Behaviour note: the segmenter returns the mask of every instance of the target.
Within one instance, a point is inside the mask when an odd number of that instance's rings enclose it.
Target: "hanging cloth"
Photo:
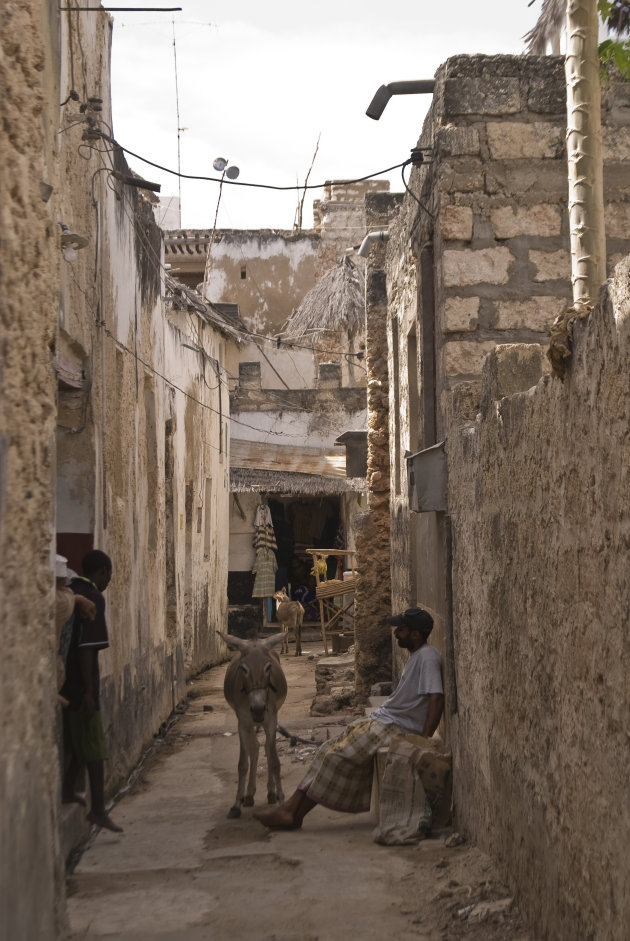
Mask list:
[[[266,503],[262,503],[257,508],[254,521],[255,528],[253,546],[256,553],[255,562],[252,573],[256,575],[251,597],[262,598],[269,598],[275,593],[275,575],[278,566],[276,557],[277,543],[270,510]]]
[[[256,552],[262,549],[270,549],[276,551],[277,549],[277,543],[275,533],[273,526],[270,524],[268,525],[260,526],[256,528],[254,536],[253,545]]]
[[[268,505],[266,503],[262,503],[257,506],[254,521],[254,525],[256,528],[262,526],[272,526],[272,521],[271,512]]]
[[[274,551],[270,548],[262,548],[257,552],[254,566],[252,571],[256,576],[252,593],[252,597],[271,597],[275,591],[275,575],[277,568],[277,563]]]

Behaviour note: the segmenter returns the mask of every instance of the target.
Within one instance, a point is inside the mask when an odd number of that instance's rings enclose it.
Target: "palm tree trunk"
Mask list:
[[[603,173],[601,131],[601,96],[598,49],[598,17],[596,0],[567,0],[567,51],[565,65],[567,88],[567,138],[569,193],[569,212],[572,270],[573,299],[575,303],[591,306],[597,301],[599,290],[606,277],[606,256],[603,203]]]

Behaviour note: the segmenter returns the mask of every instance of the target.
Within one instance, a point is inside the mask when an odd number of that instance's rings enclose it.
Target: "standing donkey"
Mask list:
[[[288,642],[289,630],[293,629],[295,637],[295,656],[300,656],[302,652],[301,643],[301,633],[304,615],[304,608],[298,600],[292,601],[286,592],[285,587],[274,593],[273,597],[277,604],[276,613],[276,618],[279,624],[282,626],[284,638],[282,645],[282,653],[289,654],[289,646]]]
[[[224,682],[224,693],[226,700],[237,715],[240,746],[238,769],[238,786],[235,802],[228,814],[228,819],[241,817],[241,806],[253,806],[256,787],[256,777],[259,749],[257,733],[262,726],[265,732],[265,750],[268,770],[267,801],[271,804],[283,801],[284,797],[281,784],[280,765],[276,745],[277,714],[286,697],[287,685],[278,654],[272,648],[283,642],[283,633],[263,639],[247,640],[217,632],[228,645],[238,651],[228,666]]]

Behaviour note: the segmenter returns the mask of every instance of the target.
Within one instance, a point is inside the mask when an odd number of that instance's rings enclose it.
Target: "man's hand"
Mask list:
[[[88,598],[79,594],[75,594],[75,607],[79,609],[80,616],[88,620],[94,620],[96,613],[96,605]]]

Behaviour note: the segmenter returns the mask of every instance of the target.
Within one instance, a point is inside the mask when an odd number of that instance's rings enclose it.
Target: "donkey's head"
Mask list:
[[[278,690],[274,687],[272,672],[274,664],[277,660],[277,655],[272,652],[272,647],[283,642],[283,634],[278,634],[264,639],[246,640],[218,632],[229,646],[238,649],[240,656],[232,681],[234,686],[231,692],[234,700],[246,698],[253,721],[258,724],[264,721],[270,694],[274,696]]]

